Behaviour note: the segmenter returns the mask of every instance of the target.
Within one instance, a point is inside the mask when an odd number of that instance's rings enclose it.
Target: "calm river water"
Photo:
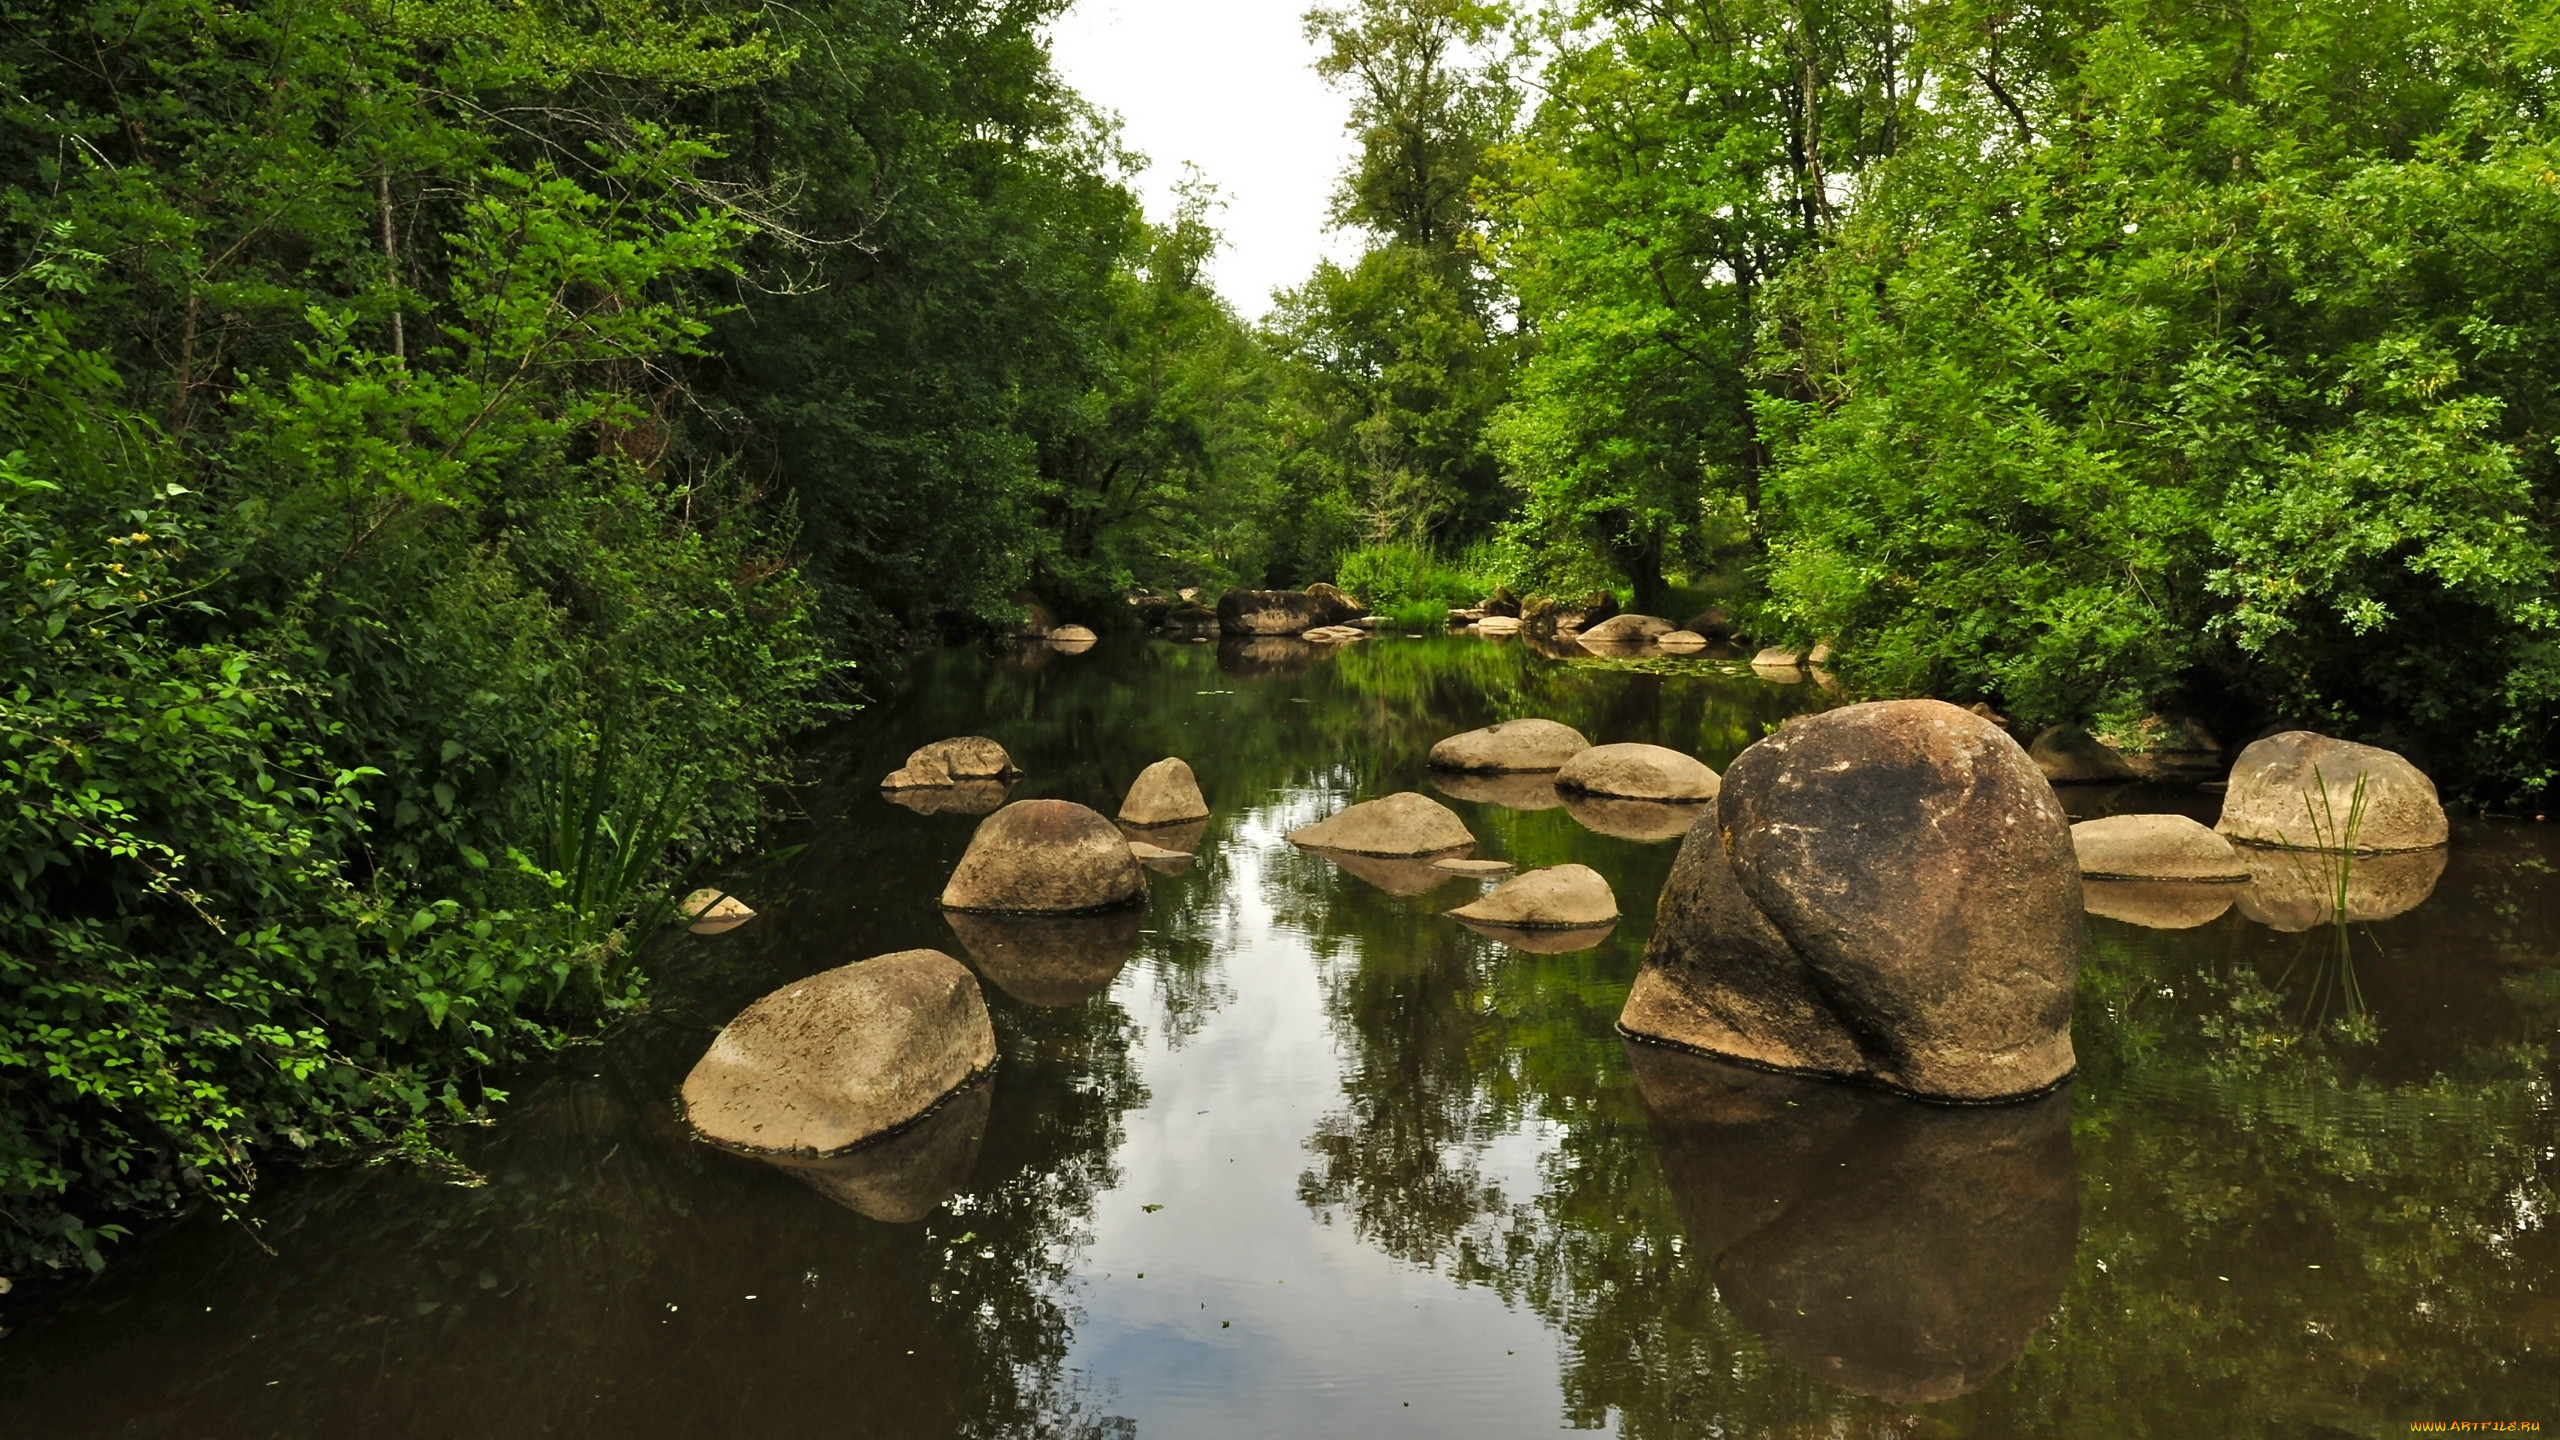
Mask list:
[[[522,1086],[498,1125],[455,1141],[478,1186],[398,1166],[273,1176],[252,1230],[203,1216],[158,1233],[0,1340],[0,1436],[87,1437],[1491,1437],[1596,1429],[1628,1436],[2384,1436],[2423,1420],[2560,1422],[2560,1116],[2560,854],[2547,827],[2465,823],[2430,899],[2399,917],[2341,929],[2254,904],[2180,931],[2093,918],[2069,1091],[2031,1107],[1952,1111],[1634,1052],[1612,1030],[1675,845],[1597,833],[1537,793],[1451,801],[1492,856],[1601,870],[1626,913],[1614,936],[1583,953],[1523,955],[1443,919],[1480,881],[1397,895],[1280,840],[1350,800],[1429,786],[1423,758],[1435,739],[1503,717],[1545,714],[1603,741],[1663,742],[1723,767],[1744,745],[1827,696],[1701,660],[1627,665],[1542,657],[1519,645],[1435,636],[1348,648],[1111,642],[1085,655],[929,656],[910,691],[814,748],[796,865],[744,891],[763,916],[732,934],[682,941],[651,1016]],[[934,903],[976,820],[910,812],[872,788],[917,743],[967,732],[999,738],[1029,773],[1014,790],[1104,809],[1148,761],[1186,756],[1215,808],[1193,870],[1163,877],[1125,936],[1043,969],[980,937],[1003,1059],[985,1104],[956,1106],[872,1207],[925,1218],[873,1219],[779,1172],[686,1142],[671,1097],[720,1023],[788,979],[904,947],[963,948]],[[2209,796],[2074,793],[2073,810],[2212,807]]]

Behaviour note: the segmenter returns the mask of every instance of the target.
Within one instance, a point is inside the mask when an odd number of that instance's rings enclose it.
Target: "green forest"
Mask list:
[[[1987,701],[2026,725],[2200,715],[2229,740],[2284,720],[2405,750],[2471,805],[2539,804],[2559,766],[2560,10],[2482,0],[1979,3],[1975,0],[1368,0],[1306,14],[1309,60],[1348,102],[1356,147],[1331,218],[1360,241],[1249,321],[1214,289],[1216,177],[1151,217],[1116,126],[1059,78],[1044,38],[1068,0],[836,0],[774,8],[662,0],[5,0],[0,66],[0,510],[16,558],[0,713],[12,806],[0,903],[0,1271],[99,1265],[138,1218],[247,1196],[261,1167],[304,1156],[436,1153],[436,1127],[489,1114],[507,1068],[640,1005],[674,895],[749,852],[790,777],[788,743],[887,693],[918,646],[997,641],[1035,604],[1105,632],[1135,629],[1130,591],[1338,584],[1411,625],[1489,594],[1590,596],[1677,620],[1712,603],[1754,642],[1830,645],[1853,693]]]

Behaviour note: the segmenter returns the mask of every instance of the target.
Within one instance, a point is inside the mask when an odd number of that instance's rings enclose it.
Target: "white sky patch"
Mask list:
[[[1344,127],[1348,103],[1318,78],[1300,20],[1309,0],[1081,0],[1051,30],[1059,73],[1092,103],[1122,117],[1125,143],[1151,161],[1138,186],[1152,218],[1166,218],[1185,161],[1197,165],[1227,203],[1215,220],[1228,242],[1209,272],[1219,291],[1249,319],[1268,312],[1272,290],[1298,285],[1321,257],[1348,259],[1359,251],[1356,234],[1327,230],[1328,199],[1353,147]]]

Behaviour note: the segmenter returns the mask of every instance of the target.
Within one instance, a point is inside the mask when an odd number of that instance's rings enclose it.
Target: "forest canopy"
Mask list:
[[[2288,721],[2408,750],[2452,793],[2489,805],[2544,794],[2560,760],[2560,609],[2554,593],[2560,26],[2546,10],[2472,0],[2350,4],[1359,0],[1307,12],[1310,63],[1347,99],[1355,150],[1330,217],[1359,241],[1249,321],[1208,282],[1219,245],[1215,176],[1148,216],[1116,129],[1057,75],[1044,34],[1067,0],[840,0],[770,9],[656,0],[15,0],[0,31],[0,518],[14,550],[0,723],[13,807],[0,903],[0,1269],[97,1262],[123,1219],[247,1194],[261,1156],[432,1146],[432,1124],[485,1112],[504,1067],[639,1004],[673,897],[753,843],[795,736],[879,695],[910,645],[1010,632],[1028,609],[1125,629],[1130,591],[1340,583],[1418,623],[1489,593],[1588,595],[1681,620],[1713,603],[1755,642],[1832,645],[1853,689],[1989,702],[2027,725],[2197,717],[2230,741]]]

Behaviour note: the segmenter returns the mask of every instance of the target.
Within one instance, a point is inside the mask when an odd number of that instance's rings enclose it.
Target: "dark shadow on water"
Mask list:
[[[878,1144],[825,1160],[756,1155],[751,1161],[768,1164],[863,1216],[891,1224],[921,1223],[966,1186],[983,1145],[994,1094],[993,1077],[980,1078],[940,1103],[924,1120]]]

